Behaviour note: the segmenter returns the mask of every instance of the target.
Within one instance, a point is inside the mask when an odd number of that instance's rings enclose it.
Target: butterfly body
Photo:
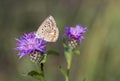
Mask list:
[[[56,23],[53,17],[51,16],[49,16],[49,17],[45,19],[41,25],[39,27],[36,33],[36,36],[43,39],[48,42],[54,42],[58,39],[59,33],[59,31],[56,25]]]

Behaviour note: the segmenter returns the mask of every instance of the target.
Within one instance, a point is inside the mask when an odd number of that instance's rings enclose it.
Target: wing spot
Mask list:
[[[50,24],[47,25],[50,27]]]
[[[47,23],[50,24],[50,22]]]

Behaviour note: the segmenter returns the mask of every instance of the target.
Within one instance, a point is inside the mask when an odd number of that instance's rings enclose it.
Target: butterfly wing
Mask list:
[[[36,33],[36,34],[38,37],[43,39],[48,42],[54,42],[58,39],[59,31],[56,25],[56,23],[53,17],[51,16],[49,16],[49,17],[45,19],[41,25],[39,27]]]

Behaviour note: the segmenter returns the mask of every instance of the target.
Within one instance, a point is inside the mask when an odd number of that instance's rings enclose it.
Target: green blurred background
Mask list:
[[[74,26],[77,24],[81,24],[86,27],[88,27],[89,31],[84,35],[88,38],[81,43],[80,48],[81,54],[78,56],[74,55],[70,75],[70,81],[81,81],[86,78],[86,81],[120,81],[120,43],[119,45],[120,39],[120,0],[0,0],[0,81],[37,81],[29,76],[25,76],[30,70],[34,70],[35,68],[34,63],[31,62],[28,57],[24,57],[18,61],[17,52],[12,49],[15,48],[15,44],[16,44],[15,38],[17,38],[21,36],[24,32],[28,33],[32,31],[36,31],[39,26],[42,22],[47,16],[52,15],[55,19],[60,32],[59,40],[55,43],[49,43],[47,49],[54,49],[60,52],[60,56],[48,56],[47,62],[45,64],[45,73],[47,81],[64,81],[64,78],[58,69],[58,65],[63,65],[61,66],[66,67],[66,63],[63,52],[64,50],[62,44],[62,35],[65,31],[64,30],[65,26]]]

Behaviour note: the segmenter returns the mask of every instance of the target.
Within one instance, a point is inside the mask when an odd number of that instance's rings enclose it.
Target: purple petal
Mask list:
[[[76,27],[67,27],[65,28],[66,32],[64,35],[69,37],[69,39],[77,39],[79,41],[83,40],[84,38],[83,34],[86,32],[87,32],[88,29],[85,27],[85,28],[81,26],[83,25],[76,25]]]
[[[46,50],[46,44],[47,42],[41,39],[36,37],[34,34],[35,33],[28,33],[30,34],[23,33],[25,34],[21,37],[19,38],[21,39],[16,39],[17,43],[16,46],[18,46],[14,49],[19,51],[19,58],[24,57],[22,56],[29,55],[30,53],[34,53],[36,49],[37,50],[43,52],[47,51]]]

